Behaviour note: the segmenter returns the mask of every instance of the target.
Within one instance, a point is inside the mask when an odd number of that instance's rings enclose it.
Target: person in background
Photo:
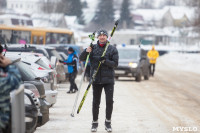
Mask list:
[[[76,53],[72,47],[69,47],[68,50],[68,54],[69,54],[67,59],[68,60],[64,61],[59,60],[60,63],[67,64],[68,66],[69,77],[70,85],[70,90],[66,93],[76,93],[74,92],[78,91],[77,84],[76,86],[75,79],[77,75],[77,62],[78,58],[76,54]]]
[[[150,75],[154,76],[155,71],[155,67],[156,61],[159,56],[159,53],[156,49],[155,51],[155,47],[156,46],[152,45],[152,49],[148,51],[147,56],[149,59],[150,64],[149,69]]]
[[[21,83],[21,76],[18,70],[15,66],[11,65],[11,60],[7,58],[2,55],[3,49],[3,48],[0,43],[0,133],[11,133],[11,122],[10,115],[11,117],[10,104],[10,92],[18,88]]]
[[[100,61],[102,64],[98,71],[94,81],[92,85],[93,87],[93,103],[92,107],[93,117],[91,132],[96,132],[98,127],[98,119],[101,96],[103,88],[104,88],[106,99],[106,113],[105,124],[105,128],[108,132],[112,132],[111,122],[111,118],[113,109],[113,104],[114,84],[114,68],[118,66],[118,58],[119,60],[117,48],[112,45],[109,45],[105,55],[104,57],[101,57],[105,49],[107,42],[108,34],[106,30],[99,30],[97,36],[98,40],[96,45],[95,43],[92,47],[89,47],[81,53],[80,58],[81,61],[85,61],[88,53],[90,53],[90,67],[91,71],[90,77],[94,74],[99,64]]]

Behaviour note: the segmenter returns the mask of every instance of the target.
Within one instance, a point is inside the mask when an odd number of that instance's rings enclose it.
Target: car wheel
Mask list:
[[[138,82],[142,81],[141,80],[142,74],[141,73],[141,69],[137,75],[135,80]]]

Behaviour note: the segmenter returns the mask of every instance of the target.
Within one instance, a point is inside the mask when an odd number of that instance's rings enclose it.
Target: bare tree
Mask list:
[[[141,8],[150,9],[154,8],[154,0],[142,0],[140,6],[139,7]]]
[[[46,13],[55,13],[59,2],[58,1],[46,0],[44,2],[43,0],[42,10]]]

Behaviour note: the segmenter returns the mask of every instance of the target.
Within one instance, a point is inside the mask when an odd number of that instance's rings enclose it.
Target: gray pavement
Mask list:
[[[113,133],[117,133],[150,132],[162,132],[166,128],[160,120],[149,111],[146,108],[137,97],[141,97],[143,95],[137,94],[135,95],[139,95],[135,98],[132,94],[131,89],[135,89],[133,84],[139,84],[132,80],[130,81],[117,81],[115,85],[114,104],[114,108],[112,120]],[[65,92],[69,89],[69,84],[61,84],[58,90],[58,97],[57,102],[50,110],[50,121],[43,126],[37,129],[36,133],[56,133],[54,132],[61,133],[86,133],[90,132],[91,125],[92,119],[92,88],[89,92],[81,111],[79,115],[75,114],[75,118],[70,116],[76,95],[77,94],[68,94]],[[104,128],[105,114],[105,95],[103,91],[100,109],[99,120],[99,124],[98,133],[106,133]],[[86,89],[88,83],[84,83],[82,87],[78,103],[79,104],[82,97],[84,93],[85,87]],[[76,80],[79,81],[80,77]]]

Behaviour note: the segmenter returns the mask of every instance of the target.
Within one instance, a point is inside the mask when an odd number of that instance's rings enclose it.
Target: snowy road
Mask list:
[[[133,78],[121,78],[115,83],[114,108],[112,120],[113,133],[165,133],[178,131],[181,131],[180,128],[185,128],[195,131],[200,132],[200,78],[200,74],[196,74],[191,72],[186,72],[176,68],[171,67],[165,63],[163,59],[158,61],[156,75],[148,81],[143,81],[139,83],[135,82]],[[86,133],[90,132],[92,117],[91,108],[92,110],[92,90],[89,92],[85,102],[79,115],[76,115],[74,118],[70,116],[76,94],[65,94],[70,84],[61,84],[58,93],[59,91],[57,102],[50,110],[50,121],[43,126],[37,129],[36,133]],[[103,92],[100,110],[99,124],[98,133],[107,133],[104,129],[105,111],[105,96]],[[82,97],[87,84],[88,83],[84,83],[81,92],[79,102]],[[80,77],[75,81],[79,82]]]

